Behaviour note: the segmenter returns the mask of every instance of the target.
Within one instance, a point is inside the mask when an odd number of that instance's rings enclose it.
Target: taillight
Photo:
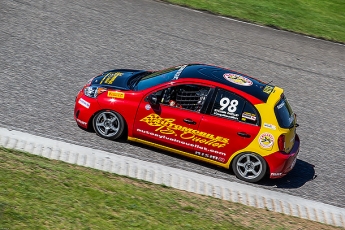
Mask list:
[[[285,135],[283,134],[281,135],[280,135],[278,139],[278,143],[279,151],[285,152]]]

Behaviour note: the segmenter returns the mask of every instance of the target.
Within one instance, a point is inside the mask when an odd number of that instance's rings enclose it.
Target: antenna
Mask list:
[[[270,81],[263,86],[262,88],[266,87],[268,85],[274,81],[272,80]]]

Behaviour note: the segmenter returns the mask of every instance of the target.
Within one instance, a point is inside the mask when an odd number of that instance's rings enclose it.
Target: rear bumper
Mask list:
[[[295,141],[294,145],[290,153],[277,152],[265,157],[264,157],[267,163],[268,163],[270,174],[270,178],[280,178],[284,176],[293,169],[297,160],[298,152],[299,154],[300,144],[300,140],[298,135],[296,133]]]

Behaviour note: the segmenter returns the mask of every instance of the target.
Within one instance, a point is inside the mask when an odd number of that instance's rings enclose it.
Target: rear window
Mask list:
[[[287,100],[283,94],[281,98],[279,101],[276,105],[274,109],[279,125],[282,128],[291,128],[293,125],[294,118],[294,114]]]

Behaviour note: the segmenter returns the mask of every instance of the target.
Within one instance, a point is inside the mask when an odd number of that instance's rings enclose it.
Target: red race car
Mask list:
[[[92,128],[101,137],[113,140],[127,134],[128,140],[142,143],[226,168],[231,168],[239,179],[250,182],[256,182],[260,180],[267,174],[272,178],[281,178],[294,168],[300,145],[300,141],[296,131],[297,124],[296,117],[283,93],[283,89],[231,70],[210,65],[198,64],[188,64],[157,71],[118,69],[107,71],[95,77],[88,82],[77,95],[74,112],[74,117],[78,125],[83,128]]]

